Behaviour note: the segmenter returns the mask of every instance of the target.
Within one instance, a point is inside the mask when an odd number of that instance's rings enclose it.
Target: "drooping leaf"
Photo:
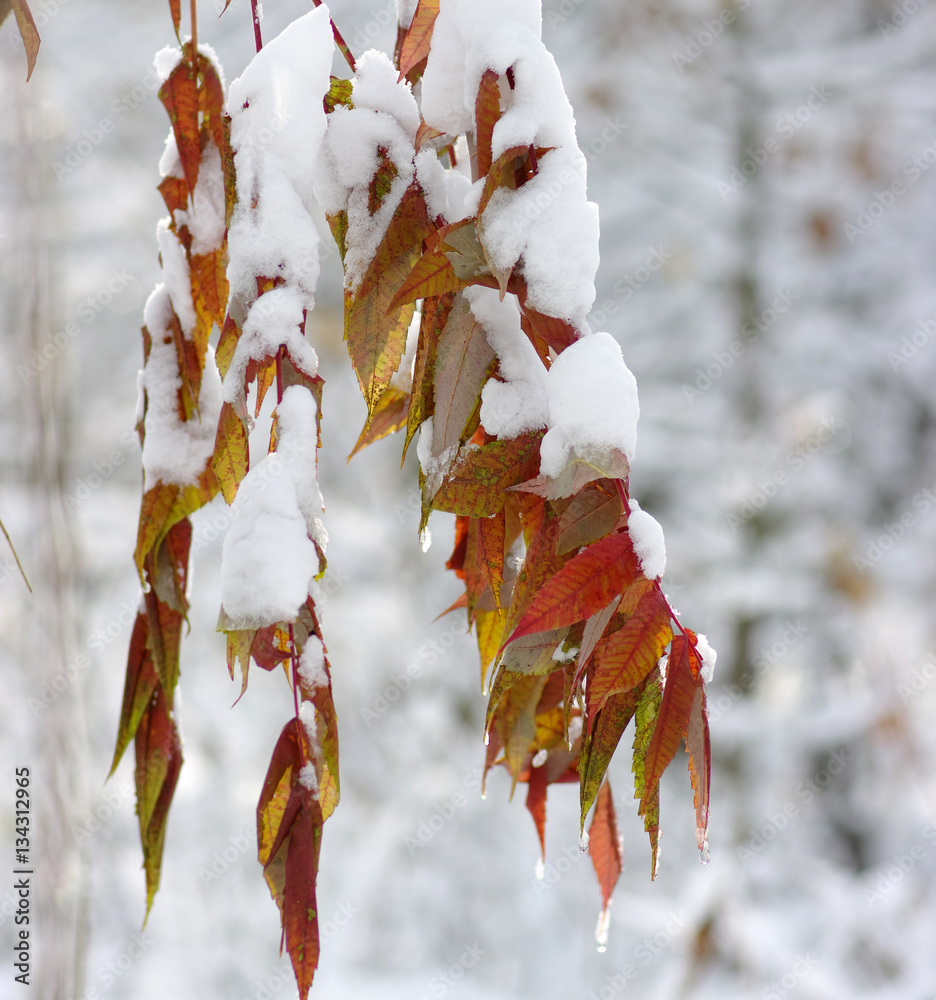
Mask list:
[[[623,626],[599,642],[594,651],[595,669],[587,690],[589,712],[600,709],[609,696],[637,686],[650,671],[655,668],[664,650],[672,637],[670,609],[656,586],[648,588],[640,588],[632,610],[625,611],[627,619]]]
[[[225,500],[229,505],[233,502],[239,484],[246,474],[249,466],[249,453],[248,434],[245,421],[230,403],[224,402],[221,407],[214,453],[212,460],[212,468]]]
[[[455,294],[447,294],[439,297],[430,297],[423,302],[409,407],[407,412],[406,437],[403,450],[403,460],[413,437],[424,421],[433,415],[434,405],[433,394],[435,362],[439,337],[453,305]]]
[[[121,713],[112,765],[108,777],[112,776],[120,761],[126,748],[134,737],[141,720],[160,681],[147,646],[148,632],[148,619],[146,613],[142,611],[137,614],[131,636]]]
[[[414,16],[402,44],[399,63],[399,79],[402,80],[411,70],[428,57],[434,25],[439,11],[439,0],[419,0]]]
[[[633,581],[638,569],[638,562],[629,536],[625,531],[605,537],[584,549],[565,564],[536,595],[508,640],[512,641],[525,635],[582,621],[603,608],[617,594],[621,594]]]
[[[546,767],[531,767],[526,802],[526,807],[530,812],[535,824],[540,845],[542,859],[545,860],[546,853],[545,846],[545,834],[546,812],[548,781]]]
[[[12,0],[12,9],[16,19],[17,25],[27,56],[27,83],[30,79],[35,66],[37,57],[41,42],[38,30],[26,0]]]
[[[382,394],[368,425],[361,433],[352,451],[348,456],[348,460],[365,447],[393,433],[406,425],[407,414],[410,403],[410,394],[401,389],[391,386]]]
[[[466,284],[456,274],[448,255],[444,252],[424,253],[417,261],[388,306],[391,311],[396,308],[410,302],[461,290]]]
[[[481,391],[496,363],[496,356],[488,341],[483,328],[477,320],[463,296],[458,295],[439,338],[435,364],[434,381],[433,455],[440,455],[453,446],[457,447],[466,440],[465,432],[471,418],[479,408]]]
[[[705,690],[704,686],[699,686],[696,690],[685,739],[696,813],[696,831],[698,847],[703,856],[703,860],[707,860],[707,834],[709,815],[709,802],[711,775],[711,752]]]
[[[475,108],[477,159],[477,177],[487,176],[492,164],[492,136],[495,125],[500,116],[500,89],[498,83],[498,74],[490,69],[486,69],[481,78]]]
[[[177,40],[179,40],[179,36],[181,20],[181,0],[169,0],[170,11],[174,30]]]
[[[659,715],[662,696],[662,686],[658,672],[652,672],[647,678],[640,691],[635,712],[635,732],[633,746],[633,770],[635,782],[635,798],[640,799],[638,814],[643,817],[645,830],[649,836],[651,848],[651,879],[655,879],[658,871],[658,859],[660,828],[659,823],[659,780],[651,786],[647,781],[646,756]],[[609,703],[616,698],[628,698],[632,691],[624,695],[612,696]]]
[[[173,69],[159,90],[159,97],[169,114],[183,171],[190,193],[194,193],[198,177],[201,155],[198,114],[199,108],[199,92],[189,59],[183,58]]]
[[[589,852],[602,892],[603,911],[607,911],[613,891],[622,870],[620,839],[609,782],[605,781],[598,794],[593,818],[589,833]]]
[[[559,522],[559,534],[556,541],[556,552],[560,555],[589,544],[608,534],[614,527],[622,511],[620,498],[615,491],[603,489],[595,484],[590,485],[563,504]]]

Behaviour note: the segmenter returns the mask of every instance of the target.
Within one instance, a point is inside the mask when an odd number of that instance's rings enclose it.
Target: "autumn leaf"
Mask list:
[[[429,53],[434,25],[439,11],[439,0],[420,0],[401,48],[399,64],[399,79],[402,80],[411,70],[428,57]]]
[[[705,690],[704,686],[699,686],[696,690],[685,738],[687,752],[689,756],[689,771],[694,794],[694,804],[696,811],[696,831],[698,847],[705,862],[708,854],[707,834],[709,815],[709,803],[711,772],[711,751]]]
[[[108,777],[112,776],[118,765],[126,748],[134,737],[145,712],[159,683],[159,677],[154,666],[147,642],[149,629],[146,612],[139,611],[135,620],[130,642],[123,698],[117,738],[111,767]]]
[[[590,712],[600,709],[611,694],[622,692],[638,685],[655,666],[672,637],[670,608],[657,587],[642,588],[622,627],[599,642],[594,651],[595,670],[588,686],[587,696]]]
[[[226,402],[222,404],[219,420],[214,453],[212,460],[212,468],[225,500],[229,505],[233,502],[239,484],[246,474],[249,466],[249,455],[248,434],[245,420],[230,403]]]
[[[646,762],[647,752],[659,716],[662,693],[662,686],[658,673],[651,673],[640,690],[635,712],[635,732],[633,744],[633,770],[635,782],[635,798],[640,799],[638,813],[644,820],[644,827],[649,836],[651,848],[651,879],[655,879],[658,871],[658,860],[660,829],[659,822],[659,779],[652,785],[647,782]],[[613,698],[628,698],[626,694]]]
[[[383,393],[366,428],[362,431],[354,447],[348,456],[348,460],[365,447],[406,426],[407,414],[410,402],[410,394],[401,389],[390,386]]]
[[[483,177],[487,175],[492,165],[492,136],[495,124],[500,117],[500,89],[498,83],[498,74],[490,69],[486,69],[481,78],[475,108],[477,159],[477,177]]]
[[[598,794],[588,840],[589,853],[602,891],[602,899],[603,911],[607,912],[613,891],[622,871],[621,842],[609,783],[605,780]]]
[[[30,79],[34,69],[41,41],[38,30],[26,0],[12,0],[12,5],[9,1],[0,5],[0,24],[8,15],[11,9],[14,13],[18,28],[27,56],[27,83]]]
[[[607,490],[593,483],[562,503],[559,524],[559,532],[556,542],[556,552],[561,555],[589,544],[610,533],[620,517],[622,510],[620,498],[615,490]]]
[[[174,68],[160,88],[159,97],[169,114],[183,171],[191,195],[194,191],[198,178],[201,155],[198,114],[199,108],[199,96],[196,79],[189,61],[183,58]]]
[[[525,635],[582,621],[605,606],[615,594],[620,594],[631,584],[638,570],[638,562],[628,533],[621,532],[602,539],[584,549],[565,564],[536,595],[507,641],[511,642]]]

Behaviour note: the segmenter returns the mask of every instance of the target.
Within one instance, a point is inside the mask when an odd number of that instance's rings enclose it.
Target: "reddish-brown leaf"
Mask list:
[[[388,306],[390,312],[406,303],[461,290],[466,284],[457,277],[448,256],[444,252],[422,254]]]
[[[608,534],[614,527],[622,511],[620,498],[615,491],[609,491],[591,484],[563,505],[559,523],[559,534],[556,541],[556,552],[561,555],[589,544]]]
[[[486,176],[492,165],[492,136],[494,127],[500,116],[500,91],[497,73],[490,69],[486,69],[482,76],[476,101],[475,116],[476,120],[477,178]]]
[[[709,815],[709,799],[711,775],[711,761],[710,738],[704,686],[700,686],[696,690],[686,734],[686,749],[689,756],[689,771],[694,794],[694,803],[696,811],[696,831],[698,847],[703,856],[703,860],[707,860],[707,831]]]
[[[401,48],[399,71],[401,80],[415,67],[429,55],[431,40],[434,26],[439,10],[439,0],[420,0]]]
[[[528,785],[528,791],[526,801],[526,807],[532,815],[536,828],[541,850],[541,857],[545,862],[545,831],[548,778],[547,770],[545,766],[531,768]]]
[[[589,832],[589,852],[602,892],[603,910],[607,910],[615,886],[619,878],[622,868],[620,840],[609,782],[605,781],[598,794],[592,823]]]
[[[502,510],[490,517],[478,519],[477,559],[479,568],[494,597],[497,608],[501,607],[501,588],[504,582],[504,571],[506,523],[504,511]]]
[[[174,29],[177,40],[179,40],[179,36],[181,19],[181,0],[169,0],[170,11]]]
[[[365,447],[385,437],[406,426],[407,414],[410,403],[410,394],[401,389],[389,386],[379,400],[369,423],[361,433],[352,451],[348,456],[348,460]]]
[[[139,724],[159,682],[159,678],[147,646],[148,632],[148,617],[143,611],[137,613],[130,642],[121,714],[112,765],[109,776],[113,775],[129,743],[135,736]]]
[[[697,690],[701,683],[696,679],[691,663],[693,658],[700,662],[699,656],[687,637],[678,634],[673,640],[668,658],[665,685],[659,713],[646,751],[644,767],[644,794],[648,795],[659,782],[664,770],[672,760],[687,732]]]
[[[513,631],[508,642],[525,635],[583,621],[606,606],[616,594],[621,594],[633,581],[638,570],[638,561],[629,535],[624,531],[602,539],[583,550],[566,563],[538,592]]]
[[[12,7],[17,22],[17,26],[27,54],[27,83],[30,78],[34,69],[41,41],[38,30],[26,0],[12,0]]]

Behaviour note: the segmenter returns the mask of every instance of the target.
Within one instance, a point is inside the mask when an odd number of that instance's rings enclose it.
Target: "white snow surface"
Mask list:
[[[581,338],[561,353],[549,369],[546,381],[549,429],[541,442],[541,474],[557,479],[573,457],[607,470],[619,463],[616,453],[623,454],[629,464],[633,462],[636,450],[636,433],[639,411],[636,380],[624,362],[620,347],[609,333],[596,333]]]
[[[319,235],[310,213],[313,209],[312,177],[325,131],[325,115],[322,100],[328,89],[333,43],[327,6],[320,6],[292,23],[279,35],[267,43],[230,87],[227,106],[232,119],[231,140],[235,155],[238,201],[229,231],[229,279],[232,297],[239,296],[249,302],[256,296],[256,276],[280,277],[303,293],[305,308],[312,308],[319,271]]]
[[[157,240],[162,266],[163,282],[186,338],[191,339],[194,333],[196,322],[196,314],[192,297],[190,271],[184,249],[175,233],[169,228],[170,219],[166,216],[157,223]]]
[[[370,49],[357,60],[352,93],[353,108],[339,107],[330,115],[321,157],[315,177],[315,193],[327,215],[347,211],[348,225],[346,237],[345,286],[352,291],[358,287],[414,174],[413,145],[420,118],[418,107],[407,82],[397,80],[398,73],[385,53]],[[379,149],[392,161],[397,173],[374,216],[369,211],[370,184],[381,163]]]
[[[298,670],[301,680],[310,688],[328,687],[328,679],[325,667],[325,655],[323,643],[318,636],[310,635],[307,640],[300,657]]]
[[[193,255],[204,255],[217,249],[221,244],[225,231],[224,181],[220,153],[213,143],[207,146],[203,153],[194,193],[190,198],[189,210],[176,210],[173,215],[177,228],[187,227],[192,237],[191,250]],[[172,140],[174,151],[175,147],[173,135]],[[170,147],[167,140],[167,152]]]
[[[488,341],[498,358],[500,374],[504,381],[490,379],[482,389],[481,421],[487,432],[501,438],[510,438],[546,426],[548,417],[546,385],[547,371],[520,325],[520,313],[514,296],[507,296],[502,302],[497,291],[483,286],[472,286],[463,292],[473,314],[483,328]]]
[[[652,580],[662,577],[666,564],[665,542],[662,527],[650,514],[642,510],[636,500],[632,499],[628,502],[630,507],[627,526],[644,575]]]
[[[585,159],[577,144],[573,114],[554,59],[541,41],[540,4],[529,0],[502,3],[495,0],[443,0],[433,32],[432,47],[422,83],[422,112],[427,123],[450,134],[474,132],[477,91],[483,74],[489,68],[500,74],[502,116],[493,129],[492,152],[495,159],[509,148],[532,146],[551,150],[540,158],[538,174],[517,190],[498,189],[481,218],[481,240],[494,269],[511,269],[521,262],[532,309],[569,321],[584,330],[586,316],[595,298],[594,280],[598,265],[598,208],[587,201]],[[505,73],[512,67],[515,86],[511,91]]]
[[[293,622],[309,593],[310,582],[320,568],[313,537],[324,550],[327,538],[318,515],[323,505],[315,474],[315,400],[305,386],[288,386],[277,409],[279,434],[278,450],[264,457],[245,477],[239,487],[231,511],[232,522],[223,544],[221,571],[222,605],[231,629],[261,628],[279,622]]]
[[[708,642],[706,635],[698,632],[697,637],[697,650],[702,659],[701,677],[706,684],[711,683],[713,678],[715,665],[717,657],[717,652]]]
[[[221,386],[212,348],[208,346],[199,399],[200,414],[187,421],[180,420],[178,409],[178,391],[181,386],[176,348],[169,324],[172,306],[167,285],[160,283],[151,293],[144,310],[144,322],[152,337],[150,354],[141,374],[140,386],[146,393],[145,435],[142,454],[146,490],[158,481],[181,486],[194,485],[212,456],[221,402]]]

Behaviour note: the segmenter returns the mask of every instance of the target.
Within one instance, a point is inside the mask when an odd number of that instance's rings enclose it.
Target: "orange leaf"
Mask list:
[[[159,90],[159,97],[169,113],[184,174],[190,193],[194,192],[197,181],[201,156],[198,115],[199,103],[197,84],[190,63],[184,59],[177,64]]]
[[[428,57],[434,25],[439,11],[439,0],[420,0],[401,48],[399,72],[400,81],[416,66]]]
[[[407,411],[410,404],[410,394],[401,389],[391,386],[384,391],[375,408],[374,413],[368,424],[362,432],[348,457],[349,461],[358,451],[398,430],[406,425]]]
[[[222,406],[217,431],[215,449],[211,464],[226,502],[231,505],[236,494],[239,483],[245,476],[249,466],[249,445],[245,420],[230,403],[224,402]]]
[[[458,278],[447,255],[440,253],[427,253],[420,257],[394,297],[388,305],[390,311],[406,303],[459,290],[465,286],[465,282]]]
[[[598,794],[593,818],[589,833],[589,853],[602,890],[603,909],[607,910],[614,888],[619,878],[622,868],[620,838],[618,831],[615,812],[609,783],[605,781]]]
[[[599,710],[611,694],[620,693],[638,685],[657,664],[661,655],[672,637],[670,609],[658,588],[654,587],[641,594],[632,612],[622,627],[599,642],[594,651],[595,670],[587,689],[589,712]]]
[[[531,633],[573,624],[584,620],[607,605],[616,594],[621,594],[633,581],[638,569],[638,562],[629,536],[625,531],[604,538],[583,550],[566,563],[538,592],[509,638],[508,642]]]
[[[707,860],[707,831],[709,815],[709,800],[711,773],[711,761],[710,738],[706,705],[705,687],[697,687],[690,715],[686,736],[686,749],[689,756],[689,771],[694,794],[694,801],[697,825],[696,830],[698,846],[703,855],[703,860]]]
[[[114,773],[130,740],[134,738],[137,729],[159,681],[147,643],[149,629],[147,615],[142,611],[137,614],[130,642],[121,714],[112,765],[108,778]]]
[[[177,40],[179,39],[180,26],[181,20],[181,0],[169,0],[170,9],[174,30]]]
[[[546,806],[548,783],[548,775],[546,766],[531,767],[526,802],[526,807],[532,815],[536,828],[541,850],[541,856],[545,861],[545,836]]]

